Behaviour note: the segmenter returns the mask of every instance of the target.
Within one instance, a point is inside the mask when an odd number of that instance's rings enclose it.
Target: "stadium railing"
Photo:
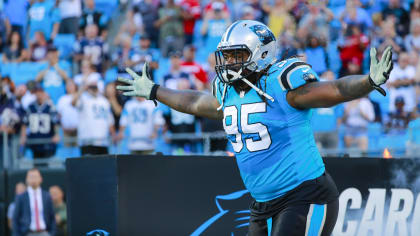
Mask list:
[[[79,157],[80,153],[79,147],[74,145],[77,144],[77,138],[61,137],[60,141],[57,145],[56,153],[53,157],[44,159],[34,158],[28,148],[22,147],[17,136],[8,137],[7,133],[3,132],[2,138],[3,140],[3,167],[10,169],[24,169],[29,168],[33,165],[43,164],[47,165],[51,168],[64,168],[64,162],[66,158]],[[339,147],[331,149],[319,148],[320,152],[323,157],[377,157],[390,158],[415,157],[420,151],[420,143],[411,142],[406,139],[399,141],[400,145],[395,145],[397,139],[402,136],[382,136],[378,142],[380,144],[365,151],[355,147],[347,148]],[[218,132],[194,133],[182,133],[172,134],[168,133],[158,138],[156,142],[156,151],[165,154],[173,154],[171,144],[173,141],[182,140],[188,140],[202,146],[201,148],[185,153],[181,155],[198,155],[217,156],[224,155],[233,156],[234,154],[229,145],[225,151],[211,151],[211,140],[226,139],[225,133],[221,131]],[[129,154],[127,137],[124,140],[116,144],[109,140],[109,150],[110,154]],[[51,139],[28,139],[25,145],[52,143]],[[170,151],[162,152],[162,145],[167,145]],[[90,140],[94,142],[99,140]],[[68,145],[73,144],[74,146]]]

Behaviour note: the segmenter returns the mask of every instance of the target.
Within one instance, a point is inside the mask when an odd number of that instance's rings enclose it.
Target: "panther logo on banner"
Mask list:
[[[224,232],[229,231],[228,235],[234,236],[235,235],[246,235],[248,228],[250,215],[250,211],[248,207],[251,200],[251,196],[247,190],[243,190],[235,192],[225,195],[219,195],[215,197],[215,203],[219,211],[220,212],[213,216],[197,228],[190,236],[197,236],[202,234],[209,235],[217,235],[217,232]]]
[[[340,203],[340,207],[336,225],[333,232],[332,236],[356,236],[363,235],[386,236],[402,235],[407,236],[415,236],[420,235],[420,225],[411,222],[420,222],[420,194],[415,197],[412,191],[408,189],[398,188],[387,189],[383,188],[370,188],[369,193],[366,197],[362,195],[361,191],[356,188],[348,188],[341,192],[339,199]],[[250,211],[247,207],[251,201],[251,196],[247,190],[242,190],[225,195],[219,195],[215,197],[215,203],[219,212],[201,225],[190,236],[207,235],[216,235],[221,232],[227,232],[227,235],[246,235],[248,228],[250,215]]]

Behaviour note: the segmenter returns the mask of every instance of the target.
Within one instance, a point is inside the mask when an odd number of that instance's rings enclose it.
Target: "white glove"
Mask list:
[[[376,56],[376,50],[375,48],[371,48],[370,53],[371,61],[369,77],[369,81],[373,87],[374,88],[379,91],[382,95],[386,96],[386,92],[380,87],[379,86],[383,84],[388,80],[390,72],[391,72],[393,67],[392,56],[392,47],[388,46],[384,51],[379,63]]]
[[[127,74],[128,72],[133,79],[134,80],[118,77],[118,81],[128,84],[129,85],[123,86],[117,86],[117,89],[123,91],[127,91],[123,93],[123,95],[128,96],[136,96],[145,98],[151,100],[149,99],[154,99],[156,98],[151,98],[151,94],[152,90],[155,85],[155,84],[149,76],[148,73],[148,63],[146,62],[143,67],[142,71],[142,75],[140,76],[130,69],[131,68],[126,68]]]

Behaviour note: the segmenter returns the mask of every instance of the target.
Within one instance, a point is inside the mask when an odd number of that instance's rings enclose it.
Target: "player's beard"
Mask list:
[[[237,92],[243,91],[246,92],[247,92],[252,88],[241,79],[232,83],[233,86]],[[250,82],[255,85],[257,81],[261,78],[262,75],[259,73],[255,72],[251,72],[248,71],[246,72],[250,75],[245,78],[246,79]]]

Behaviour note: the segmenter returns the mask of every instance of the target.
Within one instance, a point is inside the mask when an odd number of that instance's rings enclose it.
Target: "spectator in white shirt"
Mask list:
[[[78,142],[74,142],[77,136],[77,129],[79,121],[78,120],[79,116],[78,111],[76,107],[72,106],[72,101],[74,96],[77,92],[77,85],[71,80],[66,83],[66,94],[61,97],[58,101],[57,106],[57,111],[59,115],[60,121],[61,126],[63,130],[63,138],[64,138],[63,142],[65,146],[76,146]]]
[[[82,5],[81,0],[61,0],[59,4],[60,14],[61,19],[59,31],[60,34],[72,34],[76,35],[78,31],[80,18],[82,14]]]
[[[83,83],[92,83],[96,80],[99,92],[99,93],[103,94],[104,92],[104,83],[100,74],[96,70],[96,66],[92,64],[89,60],[83,60],[82,63],[81,67],[81,71],[82,73],[75,76],[74,79],[76,85],[80,87]]]
[[[407,112],[411,112],[414,110],[416,103],[415,78],[416,68],[412,65],[410,65],[410,58],[408,54],[404,52],[399,55],[398,64],[395,65],[393,70],[391,71],[389,79],[387,83],[389,90],[390,101],[389,102],[389,112],[395,112],[395,101],[396,97],[401,96],[403,97],[405,102],[404,111]]]
[[[119,141],[123,138],[126,127],[129,129],[130,133],[128,146],[132,154],[150,154],[154,152],[155,146],[155,139],[156,139],[158,130],[163,126],[165,122],[160,111],[156,109],[153,102],[140,97],[129,100],[124,106],[120,122],[120,128],[118,137]]]
[[[346,147],[351,147],[356,146],[362,151],[367,151],[368,145],[367,127],[369,123],[374,121],[375,117],[374,108],[372,104],[368,98],[362,98],[355,100],[351,101],[345,104],[345,107],[343,119],[346,130],[344,138],[345,143]]]
[[[113,116],[111,110],[111,106],[107,99],[98,92],[98,87],[96,82],[90,82],[81,85],[78,91],[74,96],[72,101],[72,105],[77,107],[79,111],[79,123],[77,133],[78,139],[78,143],[81,148],[81,155],[108,154],[108,145],[110,144],[109,139],[116,137],[115,132]]]

